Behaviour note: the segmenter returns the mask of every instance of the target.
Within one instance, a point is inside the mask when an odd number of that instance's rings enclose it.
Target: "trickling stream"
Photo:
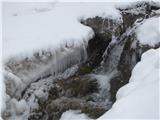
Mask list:
[[[89,26],[94,30],[95,36],[88,43],[85,43],[77,47],[67,46],[56,51],[41,51],[33,55],[32,58],[26,58],[22,60],[14,58],[6,63],[5,69],[6,89],[7,87],[8,100],[6,101],[7,107],[3,114],[3,119],[8,120],[22,119],[25,120],[59,120],[63,112],[64,112],[70,109],[76,110],[80,110],[91,118],[96,119],[109,110],[116,99],[116,94],[117,90],[128,82],[134,65],[139,61],[142,53],[151,48],[150,46],[143,46],[138,43],[135,33],[135,29],[146,19],[146,13],[148,16],[153,13],[150,10],[144,3],[142,6],[136,6],[144,9],[138,14],[131,13],[127,9],[121,10],[123,21],[109,19],[100,17],[90,18],[86,20],[81,20],[82,24]],[[133,7],[128,9],[134,9]]]

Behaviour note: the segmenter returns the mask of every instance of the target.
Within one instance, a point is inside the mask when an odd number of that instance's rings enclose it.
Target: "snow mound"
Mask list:
[[[113,118],[122,119],[126,118],[129,119],[158,119],[159,117],[159,91],[159,74],[160,68],[159,66],[160,60],[159,58],[160,48],[156,50],[152,49],[144,53],[141,60],[135,67],[132,72],[132,75],[130,79],[128,84],[118,90],[117,95],[117,100],[114,104],[111,109],[98,119],[99,120],[109,119]]]
[[[159,25],[160,17],[155,17],[153,18],[148,19],[137,29],[136,34],[137,32],[137,37],[139,41],[142,45],[148,45],[153,47],[158,44],[160,43],[160,37],[159,39],[160,33]]]
[[[82,111],[76,110],[67,110],[69,111],[64,112],[61,117],[60,120],[91,120],[84,114],[80,112]]]

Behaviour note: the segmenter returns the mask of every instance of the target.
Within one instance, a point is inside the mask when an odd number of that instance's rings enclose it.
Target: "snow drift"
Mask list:
[[[160,18],[159,17],[155,17],[153,18],[148,19],[137,29],[136,33],[137,31],[137,36],[139,41],[142,45],[146,45],[153,46],[153,47],[158,44],[160,43],[160,37],[159,39],[160,33],[158,25],[159,27],[159,20]]]

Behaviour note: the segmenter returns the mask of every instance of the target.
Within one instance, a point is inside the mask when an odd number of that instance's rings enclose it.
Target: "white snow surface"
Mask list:
[[[64,112],[61,117],[60,120],[90,120],[84,113],[80,113],[82,112],[78,110],[69,110],[65,112]]]
[[[108,3],[51,3],[44,3],[46,4],[40,3],[3,3],[3,18],[2,16],[3,24],[3,57],[5,60],[15,56],[27,56],[31,55],[36,51],[43,49],[58,49],[61,47],[65,47],[66,45],[72,47],[78,46],[92,38],[94,34],[91,28],[83,25],[78,21],[81,19],[85,19],[89,17],[101,16],[102,17],[108,17],[114,19],[121,19],[121,16],[118,10],[116,10],[114,6]]]
[[[137,35],[137,37],[139,41],[142,45],[148,45],[153,47],[159,43],[160,45],[160,36],[159,38],[160,34],[160,25],[159,27],[160,23],[160,17],[156,17],[148,19],[140,26],[139,27],[136,31]]]
[[[156,49],[152,49],[148,51],[143,54],[141,60],[135,67],[132,72],[132,75],[129,81],[130,82],[118,90],[117,95],[117,99],[110,110],[100,117],[98,120],[117,119],[158,119],[159,117],[159,86],[160,64],[159,66],[160,60],[160,48]]]

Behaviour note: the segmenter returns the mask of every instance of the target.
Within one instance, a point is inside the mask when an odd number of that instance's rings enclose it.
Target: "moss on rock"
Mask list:
[[[86,65],[82,65],[84,66],[81,66],[78,73],[80,74],[78,75],[83,75],[91,73],[93,69],[92,67]]]

